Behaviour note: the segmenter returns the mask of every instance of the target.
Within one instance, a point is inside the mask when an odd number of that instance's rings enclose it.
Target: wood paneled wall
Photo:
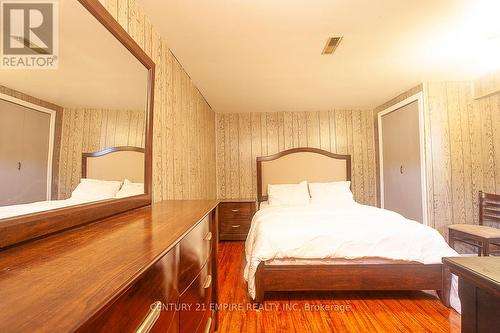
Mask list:
[[[478,191],[482,190],[487,192],[500,193],[500,93],[477,99],[472,99],[472,87],[470,82],[431,82],[424,85],[424,92],[426,99],[426,158],[428,179],[429,215],[431,225],[444,234],[447,230],[446,226],[455,223],[478,224]]]
[[[152,26],[142,10],[134,0],[100,0],[107,9],[134,39],[156,63],[153,147],[153,200],[158,201],[168,199],[199,199],[216,197],[215,144],[215,114],[172,53],[169,49],[165,41]]]
[[[371,111],[351,110],[336,110],[321,112],[288,112],[266,113],[228,113],[216,114],[217,168],[217,183],[218,195],[219,199],[234,198],[256,198],[256,157],[270,155],[286,149],[298,147],[314,147],[341,154],[350,154],[352,158],[352,186],[355,199],[359,202],[372,205],[376,205],[376,189],[373,116]]]
[[[121,110],[89,109],[72,109],[66,108],[63,112],[62,134],[59,169],[59,192],[58,199],[65,199],[70,197],[71,193],[80,181],[81,175],[81,165],[82,153],[87,152],[95,152],[108,148],[118,146],[129,146],[144,147],[145,129],[145,111]]]

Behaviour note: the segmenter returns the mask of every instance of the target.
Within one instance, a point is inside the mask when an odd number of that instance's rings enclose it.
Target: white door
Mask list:
[[[21,150],[22,172],[23,181],[20,186],[23,190],[22,199],[25,202],[46,201],[48,197],[47,189],[48,176],[48,164],[50,140],[50,114],[27,108],[25,108],[25,113],[23,129],[23,134]]]
[[[379,120],[379,127],[381,131],[381,194],[383,198],[383,207],[401,214],[407,218],[423,223],[424,211],[422,195],[422,169],[420,145],[419,116],[419,108],[418,101],[414,101],[401,107],[383,114]]]

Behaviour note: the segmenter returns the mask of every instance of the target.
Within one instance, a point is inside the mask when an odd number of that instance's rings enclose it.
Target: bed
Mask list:
[[[376,256],[364,255],[362,250],[357,251],[356,242],[359,235],[379,222],[402,229],[408,226],[398,221],[403,217],[396,213],[357,204],[357,206],[337,210],[326,207],[318,208],[313,206],[293,207],[261,208],[254,217],[245,246],[247,263],[245,270],[245,278],[248,282],[250,296],[258,303],[262,303],[266,292],[273,291],[389,290],[435,290],[444,305],[450,306],[451,273],[442,271],[441,256],[459,255],[446,244],[440,233],[431,228],[408,220],[416,239],[428,237],[425,241],[437,250],[437,255],[422,262],[414,260],[407,260],[411,255],[404,253],[400,256],[385,255],[392,249],[377,244],[372,248]],[[349,155],[339,155],[313,148],[297,148],[284,151],[274,155],[257,158],[257,188],[259,205],[265,206],[268,198],[267,193],[267,184],[283,184],[298,183],[305,180],[309,182],[335,182],[351,180],[351,161]],[[333,231],[332,235],[339,234],[349,238],[343,243],[354,245],[343,252],[333,246],[329,238],[323,236]],[[396,230],[387,236],[383,231],[378,234],[381,242],[391,236],[396,240],[389,245],[404,247],[403,240],[398,238]],[[342,227],[343,219],[348,220],[360,228],[357,232]],[[336,226],[330,226],[316,221],[315,218],[330,222],[335,219]],[[330,247],[330,252],[341,254],[333,257],[319,252]],[[370,224],[362,220],[366,216],[372,216]],[[299,243],[309,236],[311,241],[306,244]],[[313,224],[318,225],[323,231],[315,231]],[[418,250],[414,257],[419,257]],[[309,253],[303,256],[304,251]]]
[[[43,201],[0,207],[0,219],[29,214],[68,207],[91,202],[137,195],[144,192],[144,149],[139,147],[125,146],[118,146],[95,152],[87,153],[82,153],[82,182],[86,180],[99,180],[108,186],[99,186],[98,181],[94,182],[94,186],[89,182],[83,186],[88,190],[99,188],[103,188],[103,193],[96,193],[89,195],[81,192],[81,188],[77,193],[73,192],[71,198],[60,200],[53,200]],[[109,191],[106,189],[110,186],[119,189]]]

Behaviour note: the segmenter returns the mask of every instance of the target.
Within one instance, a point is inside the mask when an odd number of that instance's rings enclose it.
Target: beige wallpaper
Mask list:
[[[446,225],[456,223],[478,224],[478,191],[482,190],[487,192],[500,193],[500,93],[473,100],[471,82],[432,82],[424,85],[424,91],[426,98],[426,155],[427,163],[430,223],[442,233],[446,232]]]
[[[215,114],[169,49],[164,39],[162,39],[134,0],[101,0],[107,9],[155,62],[156,66],[154,118],[153,159],[153,197],[154,201],[169,199],[193,199],[216,198],[215,159]]]
[[[82,153],[87,152],[95,152],[108,148],[118,146],[129,146],[144,147],[144,128],[145,124],[144,119],[145,115],[144,111],[120,110],[72,109],[65,108],[63,112],[62,134],[59,169],[59,199],[65,199],[69,197],[72,191],[80,181],[81,175],[81,163]]]
[[[367,204],[376,205],[374,137],[374,129],[371,111],[349,110],[335,110],[322,112],[288,112],[266,113],[238,113],[216,114],[217,166],[217,187],[219,199],[232,198],[256,198],[256,157],[269,155],[287,149],[297,147],[314,147],[341,154],[350,154],[352,158],[352,170],[353,192],[357,201]]]

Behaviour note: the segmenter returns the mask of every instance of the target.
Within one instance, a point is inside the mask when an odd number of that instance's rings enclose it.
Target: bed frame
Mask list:
[[[399,262],[394,263],[374,264],[363,264],[293,265],[271,265],[265,262],[261,262],[256,270],[255,283],[256,293],[255,302],[260,303],[264,301],[265,292],[276,291],[323,291],[346,290],[436,290],[443,304],[449,308],[449,293],[451,285],[451,275],[449,271],[443,271],[443,264],[424,264],[416,262]],[[351,155],[339,155],[315,148],[295,148],[272,155],[257,158],[257,186],[259,203],[267,200],[267,183],[294,183],[304,180],[320,182],[351,180]],[[286,166],[287,162],[292,163],[287,170]],[[286,172],[277,172],[286,168]]]

